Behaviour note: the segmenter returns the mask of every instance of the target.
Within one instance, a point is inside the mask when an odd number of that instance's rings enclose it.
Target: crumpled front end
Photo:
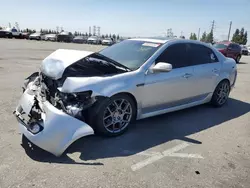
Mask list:
[[[45,150],[57,156],[59,156],[65,151],[68,146],[76,140],[84,136],[95,134],[94,133],[93,129],[87,124],[84,121],[83,115],[84,109],[88,107],[83,105],[91,105],[94,101],[90,98],[88,98],[89,94],[85,94],[75,96],[61,93],[62,97],[57,95],[61,92],[57,90],[52,96],[52,92],[48,87],[43,80],[41,74],[28,84],[14,113],[19,123],[20,130],[32,143]],[[77,101],[79,96],[81,96],[81,104]],[[82,100],[87,100],[83,103]]]

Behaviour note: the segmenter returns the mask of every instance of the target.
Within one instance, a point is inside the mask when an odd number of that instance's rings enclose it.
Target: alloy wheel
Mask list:
[[[103,124],[106,130],[112,133],[118,133],[120,132],[128,126],[131,120],[132,116],[132,107],[130,103],[130,102],[125,99],[117,99],[113,101],[105,108],[103,119]]]
[[[217,101],[219,105],[223,105],[227,100],[229,95],[230,90],[229,85],[227,82],[222,82],[224,83],[221,83],[216,93],[217,97]]]

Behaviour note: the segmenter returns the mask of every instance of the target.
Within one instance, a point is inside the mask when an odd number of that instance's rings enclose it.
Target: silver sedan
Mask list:
[[[96,133],[108,136],[116,136],[125,133],[132,121],[187,108],[206,103],[210,103],[216,107],[220,107],[226,103],[230,92],[235,83],[237,75],[236,61],[225,57],[213,47],[197,41],[178,39],[169,40],[151,39],[130,39],[116,44],[97,53],[87,51],[65,50],[57,50],[43,60],[40,71],[31,75],[25,80],[24,93],[15,112],[22,133],[33,143],[57,156],[61,155],[70,144],[81,137]]]

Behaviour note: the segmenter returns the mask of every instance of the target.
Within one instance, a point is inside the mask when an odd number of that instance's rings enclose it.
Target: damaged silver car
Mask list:
[[[99,52],[94,52],[59,49],[44,59],[39,72],[34,73],[25,80],[22,97],[14,113],[17,118],[21,132],[34,144],[47,151],[57,156],[61,155],[71,143],[82,137],[96,133],[108,136],[116,136],[125,132],[133,120],[145,118],[202,104],[210,102],[215,106],[219,107],[226,103],[230,92],[235,83],[237,72],[235,61],[224,56],[212,47],[200,42],[180,39],[167,40],[159,39],[131,39],[118,43]]]

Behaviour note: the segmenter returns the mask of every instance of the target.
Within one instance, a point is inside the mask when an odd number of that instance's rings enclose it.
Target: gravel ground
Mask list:
[[[38,150],[31,152],[21,145],[22,137],[19,132],[17,123],[12,113],[16,106],[21,95],[21,88],[24,78],[39,68],[41,60],[58,48],[76,49],[96,51],[104,47],[92,45],[73,44],[7,39],[0,39],[0,113],[1,117],[0,122],[0,188],[13,187],[65,187],[69,188],[82,187],[162,187],[186,187],[219,187],[223,188],[240,187],[249,188],[250,182],[250,65],[250,57],[244,56],[238,66],[238,79],[236,83],[236,88],[232,91],[230,100],[224,107],[217,109],[204,105],[172,113],[138,121],[129,131],[120,137],[112,138],[104,138],[96,136],[85,137],[74,143],[62,157],[58,158],[48,153]]]

